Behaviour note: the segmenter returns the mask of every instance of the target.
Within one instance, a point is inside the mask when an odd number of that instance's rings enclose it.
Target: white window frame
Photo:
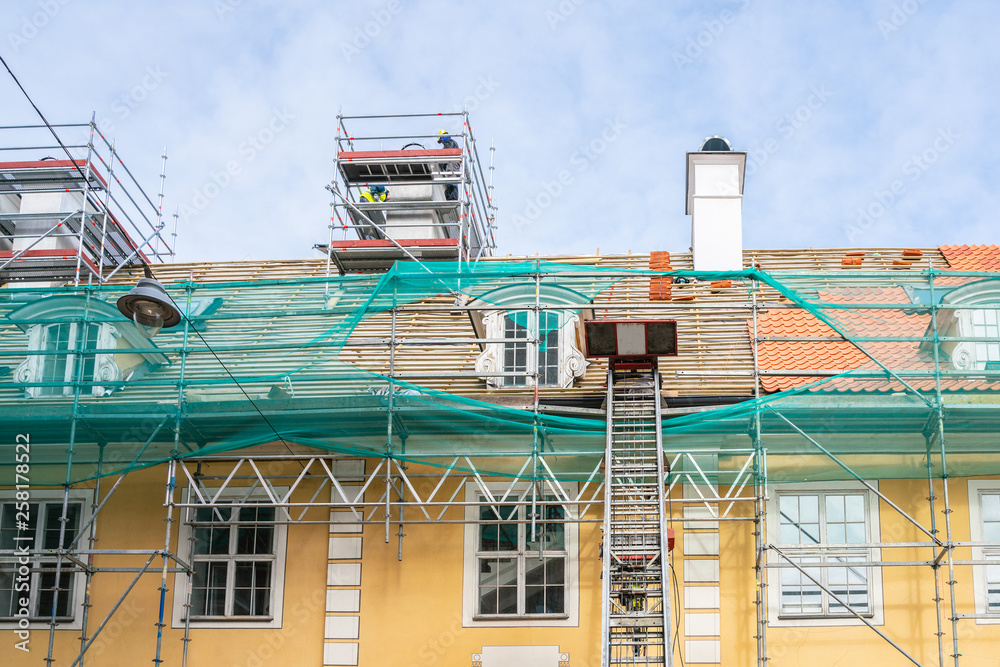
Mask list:
[[[992,480],[968,480],[971,542],[984,542],[981,506],[981,495],[986,494],[1000,494],[1000,479]],[[1000,624],[1000,612],[990,614],[987,609],[987,594],[986,565],[973,565],[973,585],[976,614],[995,616],[995,618],[976,618],[976,624],[989,625]],[[972,560],[985,560],[989,557],[995,556],[1000,561],[1000,548],[990,548],[980,546],[972,548]]]
[[[244,616],[225,618],[191,618],[189,627],[211,629],[234,628],[252,628],[265,629],[282,627],[283,603],[288,523],[282,522],[282,511],[280,507],[275,507],[274,554],[272,573],[270,616],[257,618]],[[172,627],[183,629],[191,577],[182,571],[175,575],[173,590]],[[192,553],[189,540],[193,537],[193,528],[188,517],[198,508],[181,508],[182,516],[178,530],[178,553],[181,559],[189,563]],[[225,490],[215,502],[228,503],[242,500],[251,501],[262,501],[265,505],[269,504],[270,496],[262,489],[256,489],[246,498],[247,489],[234,488]],[[187,502],[197,502],[197,497],[190,488],[185,491]],[[199,489],[206,499],[216,494],[218,489]],[[272,491],[279,496],[288,491],[287,487],[273,487]],[[227,584],[227,590],[233,586],[231,579]]]
[[[526,312],[528,316],[528,339],[508,339],[512,342],[523,342],[526,347],[526,365],[527,373],[524,384],[513,384],[513,378],[483,376],[489,388],[498,389],[520,389],[535,387],[534,373],[537,368],[537,345],[534,341],[537,324],[530,307],[514,305],[508,310],[492,311],[482,317],[486,339],[507,339],[505,324],[508,313]],[[576,379],[583,377],[588,363],[578,345],[581,328],[579,315],[569,315],[565,310],[547,309],[541,312],[555,315],[564,321],[558,330],[558,371],[556,381],[539,385],[567,388],[572,386]],[[483,373],[495,373],[508,372],[505,362],[505,352],[509,343],[488,343],[476,360],[476,370]]]
[[[525,374],[522,378],[512,377],[504,377],[498,378],[504,386],[534,387],[535,379],[532,374],[538,372],[540,381],[538,386],[560,386],[564,380],[563,376],[564,356],[563,351],[567,344],[567,336],[564,329],[575,328],[575,322],[568,322],[556,330],[556,370],[555,377],[545,381],[541,378],[540,358],[543,353],[540,344],[534,344],[534,339],[539,338],[540,323],[553,317],[557,320],[565,315],[557,311],[541,311],[537,313],[537,322],[535,314],[528,310],[501,311],[500,316],[503,338],[510,342],[501,343],[501,371],[506,372],[516,372],[514,368],[507,363],[507,352],[512,345],[523,345],[525,353]],[[526,326],[519,329],[525,337],[517,337],[518,329],[514,331],[515,336],[510,336],[511,332],[507,329],[508,320],[518,327],[515,317],[523,313]],[[518,383],[519,378],[524,381]]]
[[[69,333],[65,351],[55,354],[31,354],[19,365],[15,372],[16,382],[45,382],[46,366],[60,356],[66,357],[62,391],[57,387],[34,386],[25,388],[26,395],[31,398],[48,398],[73,395],[78,362],[76,350],[79,343],[79,332],[84,324],[97,328],[97,337],[92,349],[116,349],[118,345],[118,333],[114,327],[105,323],[68,321],[63,323],[34,324],[29,327],[29,349],[36,352],[45,351],[52,329],[63,326],[69,326]],[[115,354],[97,353],[93,355],[93,372],[80,379],[85,382],[121,381],[121,372],[115,361]],[[105,386],[81,387],[81,394],[99,396],[111,392]]]
[[[768,498],[766,502],[768,543],[773,544],[790,556],[796,552],[794,545],[781,545],[780,534],[779,496],[786,495],[832,494],[839,492],[855,493],[861,491],[865,498],[866,540],[871,543],[880,542],[879,497],[859,482],[795,483],[770,485]],[[768,568],[768,620],[770,625],[776,627],[812,627],[865,625],[862,621],[851,613],[832,615],[781,615],[781,572],[786,568]],[[881,567],[868,567],[869,597],[871,614],[864,617],[875,626],[884,625],[884,614]],[[881,549],[845,545],[849,551],[866,551],[870,562],[881,560]],[[788,566],[787,561],[775,553],[768,552],[768,563]],[[870,482],[876,489],[878,482]]]
[[[566,583],[565,614],[542,617],[537,615],[492,617],[479,617],[477,613],[479,590],[478,561],[479,505],[467,504],[465,511],[463,582],[463,627],[579,627],[579,524],[576,520],[578,509],[567,505],[564,527],[566,563],[565,568]],[[512,492],[499,504],[506,505],[518,504],[531,506],[531,485],[526,482],[514,484]],[[498,501],[512,487],[507,482],[486,482],[485,486]],[[471,482],[466,484],[465,499],[466,503],[476,503],[483,494],[478,484]],[[576,484],[562,484],[563,489],[572,497],[576,492]],[[555,495],[544,483],[539,495]]]
[[[84,598],[86,590],[86,578],[84,572],[75,572],[72,588],[74,594],[71,620],[58,621],[59,629],[76,630],[82,629],[82,617]],[[93,510],[94,494],[93,489],[71,489],[68,496],[69,502],[82,505],[78,528],[83,528],[89,520]],[[32,489],[28,503],[62,504],[64,491]],[[50,622],[44,615],[29,622],[28,629],[48,629]],[[15,495],[16,491],[12,489],[0,490],[0,502],[7,503],[16,501]],[[0,632],[12,631],[17,628],[17,620],[0,619]],[[38,575],[32,574],[31,605],[35,605],[37,593],[35,584]],[[89,547],[86,535],[75,544],[77,549]],[[76,566],[64,560],[62,567],[71,569]],[[37,549],[42,547],[35,542],[32,548]],[[54,562],[55,558],[44,558]],[[5,556],[10,554],[6,551]]]

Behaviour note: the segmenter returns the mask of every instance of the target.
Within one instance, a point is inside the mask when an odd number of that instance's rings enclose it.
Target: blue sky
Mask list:
[[[165,208],[186,210],[179,223],[178,260],[185,261],[318,257],[312,246],[326,239],[337,108],[348,114],[453,111],[467,106],[482,147],[495,141],[500,254],[684,251],[690,243],[690,221],[684,214],[684,155],[708,135],[721,134],[749,153],[744,205],[745,247],[905,246],[997,242],[1000,169],[997,142],[1000,3],[981,1],[860,0],[838,3],[719,0],[659,2],[576,0],[487,2],[418,0],[259,3],[248,0],[175,1],[158,3],[67,0],[7,0],[0,32],[0,51],[51,122],[86,122],[94,112],[139,179],[155,194],[162,148],[169,150]],[[32,121],[32,112],[4,72],[0,85],[2,124]],[[208,201],[197,196],[234,159],[240,171]],[[247,150],[246,138],[280,126],[259,149]],[[565,169],[572,177],[556,197],[544,196]]]

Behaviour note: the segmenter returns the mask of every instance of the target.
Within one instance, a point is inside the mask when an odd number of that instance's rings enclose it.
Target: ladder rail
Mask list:
[[[669,540],[665,522],[665,467],[662,449],[660,394],[660,377],[654,362],[648,370],[631,368],[628,372],[616,374],[614,363],[609,364],[607,392],[607,427],[605,462],[605,504],[602,564],[602,665],[672,665],[671,590],[668,567]]]
[[[612,446],[613,434],[611,426],[613,417],[613,399],[614,377],[613,364],[609,363],[608,372],[606,405],[607,415],[606,440],[606,449],[604,462],[605,486],[604,514],[602,529],[603,533],[602,560],[602,620],[601,643],[601,667],[609,667],[610,653],[610,556],[611,513],[610,500],[612,493],[611,485],[612,475],[611,465],[612,459]]]

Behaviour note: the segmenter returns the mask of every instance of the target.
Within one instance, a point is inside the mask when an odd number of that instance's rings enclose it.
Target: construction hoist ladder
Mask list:
[[[661,445],[660,378],[655,357],[638,359],[609,359],[607,404],[607,436],[605,460],[605,503],[603,549],[602,667],[614,665],[672,665],[670,622],[670,593],[667,555],[670,547],[664,523],[664,487],[665,465]]]

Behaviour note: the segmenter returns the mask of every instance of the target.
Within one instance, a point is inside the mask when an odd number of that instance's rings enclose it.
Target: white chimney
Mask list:
[[[726,138],[712,136],[704,141],[699,151],[687,153],[686,213],[692,216],[692,247],[694,271],[734,271],[743,269],[742,250],[742,200],[746,159],[746,152],[735,152]]]

